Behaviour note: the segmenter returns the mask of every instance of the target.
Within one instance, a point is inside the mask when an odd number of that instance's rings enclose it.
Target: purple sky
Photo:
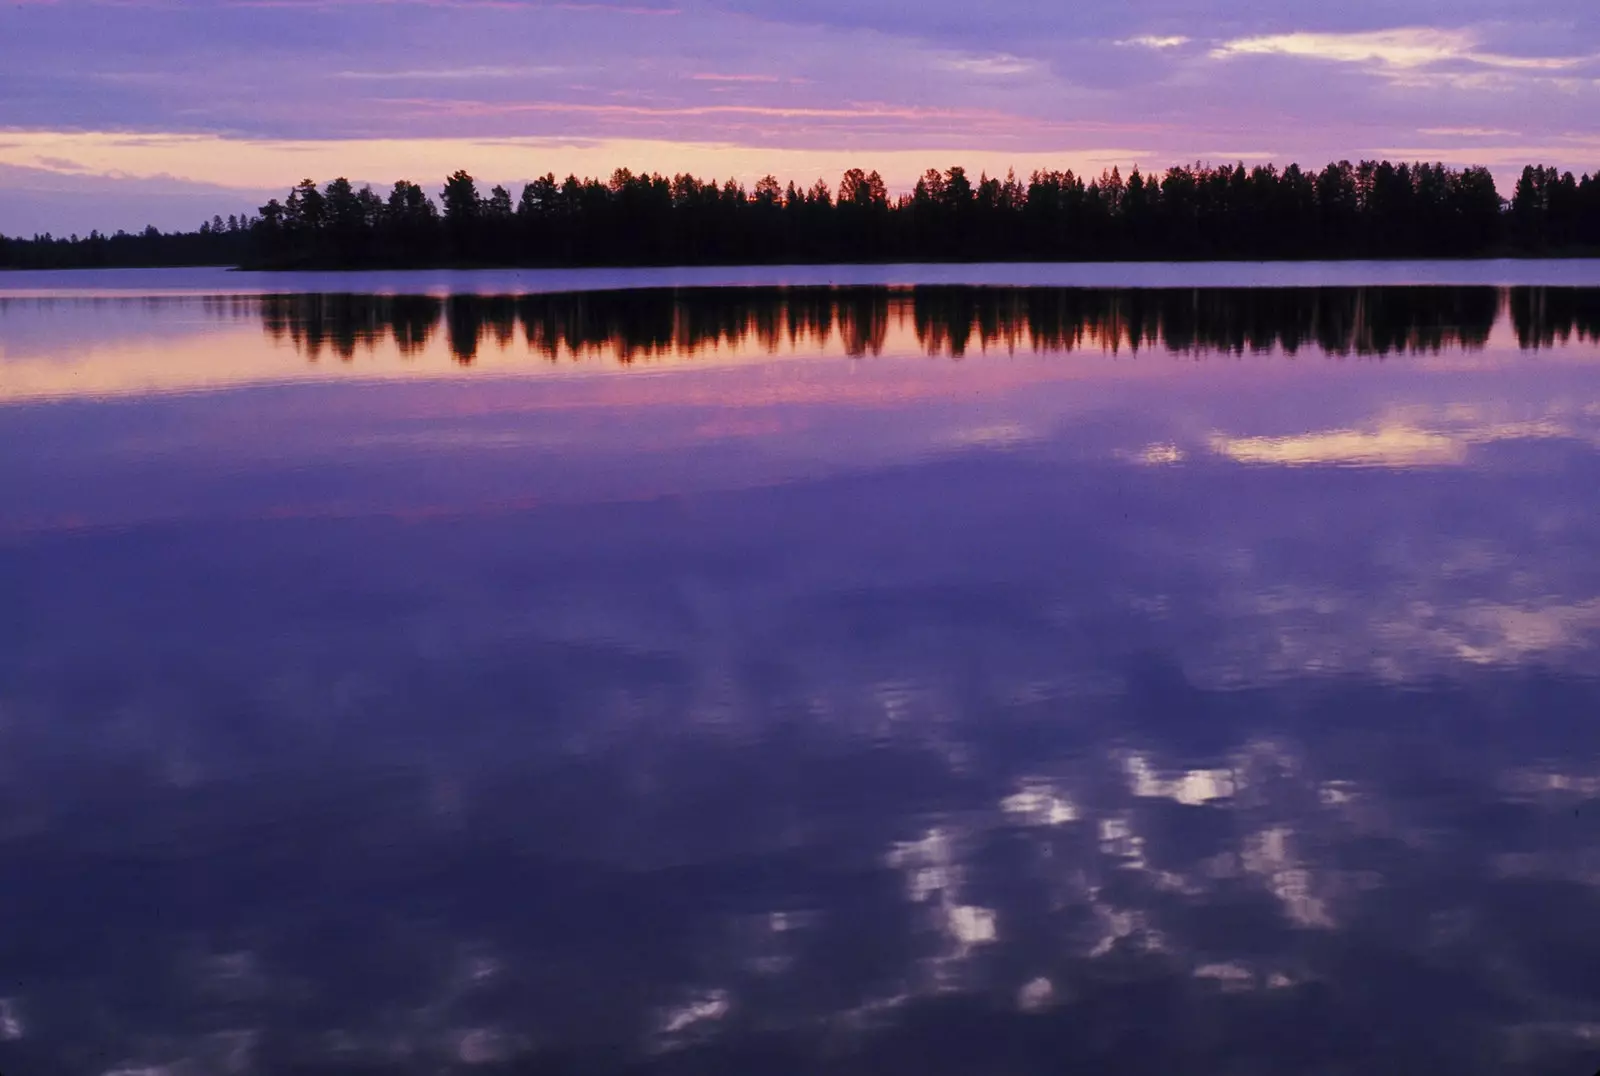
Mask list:
[[[1504,182],[1526,160],[1581,170],[1600,169],[1600,24],[1589,0],[1466,0],[1448,5],[1417,0],[1076,2],[914,0],[654,0],[551,3],[491,0],[10,0],[0,14],[0,233],[194,225],[202,216],[248,210],[305,175],[387,184],[404,175],[433,188],[455,166],[512,186],[545,171],[607,174],[614,166],[740,178],[829,179],[851,165],[880,169],[895,187],[906,187],[924,167],[963,163],[975,171],[1140,164],[1150,168],[1193,159],[1322,163],[1334,157],[1388,156],[1489,164]]]

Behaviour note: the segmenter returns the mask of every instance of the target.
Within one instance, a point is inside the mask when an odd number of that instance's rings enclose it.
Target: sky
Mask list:
[[[907,189],[925,168],[962,164],[973,172],[1142,165],[1146,170],[1194,160],[1322,164],[1333,159],[1383,156],[1491,166],[1505,192],[1523,162],[1545,162],[1579,172],[1600,169],[1600,22],[1589,0],[1347,0],[1154,0],[1044,4],[1031,0],[217,0],[10,0],[0,7],[0,234],[195,226],[202,218],[251,210],[305,176],[387,185],[407,177],[434,191],[454,168],[513,187],[544,172],[608,175],[617,167],[754,181],[769,172],[805,185],[855,166],[881,171],[893,189]]]

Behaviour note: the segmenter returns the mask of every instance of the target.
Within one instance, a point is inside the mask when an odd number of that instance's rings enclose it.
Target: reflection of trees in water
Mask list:
[[[344,360],[383,342],[386,327],[408,355],[423,349],[442,320],[451,354],[464,365],[473,362],[485,340],[503,349],[512,345],[519,323],[529,352],[551,360],[610,356],[623,363],[669,356],[694,355],[727,347],[754,345],[768,352],[836,339],[847,355],[878,354],[883,348],[888,330],[891,293],[885,289],[800,289],[782,292],[754,290],[725,292],[669,291],[605,292],[564,295],[419,297],[328,295],[265,296],[261,301],[263,324],[273,339],[288,339],[314,360],[327,348]]]
[[[421,353],[442,321],[450,353],[461,363],[473,363],[485,341],[505,350],[512,345],[519,327],[529,353],[551,360],[609,356],[623,363],[749,347],[770,353],[806,347],[837,348],[851,356],[879,355],[887,344],[891,325],[905,325],[928,354],[959,357],[974,349],[1058,351],[1163,349],[1179,353],[1320,352],[1336,355],[1380,356],[1483,347],[1503,308],[1508,307],[1519,345],[1529,347],[1600,337],[1600,289],[1449,287],[1190,289],[1079,289],[922,287],[913,289],[847,288],[643,290],[512,297],[457,295],[445,299],[411,296],[337,295],[267,296],[260,300],[262,322],[273,339],[289,339],[314,361],[326,349],[345,361],[391,337],[404,355]]]
[[[1519,345],[1525,348],[1553,348],[1558,340],[1563,344],[1574,338],[1585,341],[1600,341],[1600,289],[1578,288],[1510,288],[1509,310]]]
[[[1332,354],[1378,355],[1482,347],[1498,315],[1502,298],[1495,288],[1414,288],[1058,290],[1054,289],[917,289],[913,294],[917,335],[931,354],[961,355],[974,343],[983,348],[1031,346],[1038,350],[1059,351],[1095,346],[1112,350],[1162,348],[1181,353],[1212,351],[1235,353],[1280,350],[1291,355],[1311,346]]]
[[[483,296],[463,294],[450,296],[443,304],[450,351],[459,363],[470,364],[475,358],[481,341],[490,339],[502,350],[511,344],[516,330],[517,312],[514,298],[503,296]]]

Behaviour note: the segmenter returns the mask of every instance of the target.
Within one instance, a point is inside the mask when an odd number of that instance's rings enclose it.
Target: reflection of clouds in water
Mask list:
[[[697,1065],[755,1032],[858,1046],[908,1047],[942,1023],[983,1045],[1044,1033],[1077,1069],[1172,1070],[1130,1046],[1156,996],[1178,1047],[1199,1050],[1210,1026],[1262,1072],[1314,1067],[1284,1043],[1337,1023],[1352,1072],[1372,1068],[1401,1035],[1428,1071],[1451,1068],[1454,1029],[1465,1021],[1479,1071],[1540,1064],[1600,1019],[1600,948],[1585,932],[1600,895],[1588,801],[1600,794],[1591,664],[1600,616],[1592,518],[1563,505],[1589,488],[1592,450],[1568,438],[1565,472],[1409,471],[1242,468],[1198,454],[1154,468],[1003,459],[700,499],[414,525],[313,523],[209,532],[188,542],[149,532],[85,537],[95,556],[56,557],[49,542],[7,551],[7,577],[30,608],[58,610],[6,652],[0,704],[0,914],[35,925],[0,1022],[18,1044],[96,1036],[133,1068],[191,1062],[222,1072],[244,1039],[256,1072],[273,1060],[428,1069],[606,1048]],[[126,977],[177,962],[150,984],[145,1025],[75,1023],[85,998],[125,998]]]
[[[660,1033],[665,1036],[677,1035],[697,1025],[719,1020],[727,1015],[731,1007],[727,992],[720,990],[712,990],[682,1005],[669,1010],[662,1016]]]
[[[1037,434],[1022,425],[1014,423],[1004,423],[995,425],[961,429],[949,435],[948,441],[952,445],[960,447],[1007,447],[1014,446],[1035,438]]]
[[[1349,463],[1386,466],[1411,467],[1458,463],[1465,457],[1464,445],[1446,436],[1404,427],[1389,427],[1370,431],[1340,430],[1280,437],[1213,437],[1211,451],[1242,463],[1291,464]]]
[[[1079,816],[1078,811],[1070,799],[1051,787],[1048,782],[1025,779],[1017,791],[1001,801],[1001,809],[1030,825],[1058,825],[1077,820]]]
[[[470,1065],[484,1065],[509,1060],[517,1050],[517,1039],[495,1029],[487,1028],[472,1028],[461,1033],[456,1049],[456,1057],[463,1063]]]
[[[1151,465],[1169,465],[1183,462],[1188,454],[1173,443],[1154,443],[1135,453],[1130,454],[1126,457],[1136,462]]]
[[[1500,788],[1508,795],[1531,796],[1566,793],[1587,798],[1600,797],[1600,774],[1576,774],[1556,772],[1546,769],[1519,768],[1511,770],[1502,775],[1498,783]]]
[[[1447,673],[1453,664],[1512,666],[1533,659],[1565,663],[1584,659],[1600,631],[1600,597],[1568,603],[1548,598],[1521,603],[1437,601],[1445,596],[1424,580],[1395,589],[1368,602],[1354,602],[1349,596],[1277,590],[1233,614],[1240,619],[1241,635],[1230,642],[1237,654],[1231,658],[1219,644],[1211,661],[1199,660],[1190,665],[1204,678],[1252,669],[1256,675],[1269,674],[1362,672],[1394,680],[1413,680]],[[1527,579],[1525,586],[1534,591],[1540,581]]]
[[[1123,762],[1134,794],[1140,797],[1166,797],[1185,805],[1195,806],[1219,799],[1230,797],[1234,794],[1234,776],[1231,771],[1222,769],[1204,769],[1188,771],[1175,778],[1165,780],[1157,776],[1148,759],[1137,753],[1130,753]]]
[[[1590,641],[1587,637],[1600,628],[1600,598],[1577,603],[1555,603],[1538,608],[1515,607],[1493,604],[1474,605],[1469,607],[1464,618],[1467,626],[1484,642],[1462,642],[1457,652],[1466,660],[1478,663],[1501,662],[1512,663],[1532,655],[1576,647]]]
[[[999,936],[996,910],[962,902],[966,894],[966,871],[962,864],[958,844],[963,836],[943,827],[933,827],[917,840],[893,844],[884,860],[888,866],[904,874],[907,900],[925,908],[922,919],[932,931],[945,935],[936,954],[928,959],[924,972],[926,981],[936,989],[958,988],[962,983],[963,963],[971,957],[975,948],[996,942]]]
[[[941,821],[921,827],[897,810],[857,822],[912,831],[888,843],[880,862],[896,879],[900,915],[916,939],[886,978],[847,979],[858,993],[815,1009],[789,997],[819,966],[827,934],[858,946],[889,926],[855,921],[859,898],[846,890],[794,895],[781,910],[688,909],[688,919],[651,928],[692,938],[728,938],[730,962],[672,968],[620,949],[606,956],[605,979],[635,979],[675,998],[645,1010],[643,1049],[705,1050],[751,1026],[806,1028],[817,1018],[861,1036],[892,1035],[907,1012],[943,996],[986,998],[1026,1014],[1074,1013],[1105,990],[1103,975],[1186,980],[1202,991],[1239,998],[1301,989],[1360,990],[1368,972],[1333,959],[1309,935],[1351,930],[1347,945],[1376,945],[1373,917],[1389,915],[1390,894],[1456,915],[1496,899],[1492,886],[1525,877],[1575,878],[1582,850],[1520,849],[1491,833],[1475,834],[1473,845],[1425,843],[1377,871],[1361,862],[1374,843],[1404,838],[1434,807],[1381,764],[1358,780],[1338,773],[1347,729],[1317,722],[1267,739],[1249,734],[1250,717],[1230,734],[1219,764],[1190,762],[1148,714],[1112,710],[1080,715],[1080,748],[1045,751],[1063,766],[1054,776],[1017,776],[1042,759],[997,754],[980,724],[965,721],[957,731],[978,765],[998,781],[986,809],[945,810]],[[412,1033],[402,1039],[367,1028],[360,1013],[328,1041],[345,1043],[340,1056],[484,1063],[516,1057],[561,1028],[515,1039],[490,1012],[473,1011],[474,998],[505,987],[525,998],[517,969],[539,967],[554,941],[517,940],[514,923],[456,915],[427,931],[451,950],[422,1003],[404,1009]],[[217,950],[193,960],[214,1004],[267,1012],[299,990],[283,959],[254,950]],[[1484,802],[1559,794],[1551,818],[1600,785],[1593,771],[1560,776],[1527,761],[1485,770]],[[677,904],[671,871],[634,874],[650,908]],[[568,911],[559,929],[586,950],[611,923]],[[667,811],[694,794],[695,778],[682,773],[651,792],[651,801]],[[1430,947],[1456,954],[1472,940],[1448,929],[1420,937],[1414,959],[1431,961]],[[483,777],[465,779],[462,808],[478,827],[507,824],[482,814]],[[634,794],[622,789],[609,814],[574,816],[581,830],[633,815]],[[414,854],[454,860],[476,840],[469,828]],[[221,1040],[209,1032],[204,1049],[175,1037],[169,1057],[220,1058]],[[360,856],[366,838],[358,815],[335,832],[348,857]],[[1510,953],[1517,977],[1540,976],[1536,953]],[[749,886],[781,862],[763,855],[750,864]],[[827,809],[821,788],[816,798],[792,800],[789,810]],[[885,765],[915,742],[883,743]],[[520,849],[537,847],[536,835],[513,825]],[[378,801],[365,811],[376,822],[394,809]],[[1405,724],[1404,708],[1367,720]],[[1282,716],[1292,692],[1262,714]],[[674,737],[719,734],[683,727]],[[1438,892],[1438,876],[1452,880],[1449,894]],[[467,931],[484,941],[452,944]]]
[[[1417,406],[1389,408],[1366,428],[1340,428],[1274,436],[1213,434],[1209,446],[1214,454],[1245,464],[1314,465],[1338,464],[1406,469],[1462,465],[1473,447],[1498,443],[1566,439],[1589,445],[1600,444],[1600,431],[1592,404],[1561,400],[1551,402],[1544,414],[1513,419],[1510,407],[1458,403],[1434,408]]]
[[[1240,861],[1246,872],[1264,877],[1271,892],[1283,902],[1285,915],[1295,924],[1306,927],[1332,927],[1336,924],[1330,919],[1324,900],[1311,892],[1316,881],[1311,872],[1299,867],[1300,861],[1290,850],[1295,837],[1288,828],[1274,827],[1248,837],[1241,852]]]
[[[1017,992],[1017,1007],[1025,1012],[1039,1012],[1049,1007],[1055,995],[1054,986],[1050,979],[1041,976],[1026,982]]]

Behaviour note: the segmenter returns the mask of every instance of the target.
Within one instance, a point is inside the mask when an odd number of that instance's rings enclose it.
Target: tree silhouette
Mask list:
[[[1579,176],[1540,164],[1524,168],[1507,205],[1487,170],[1424,162],[1338,161],[1312,172],[1299,166],[1182,164],[1159,173],[1112,168],[1095,177],[1041,169],[1022,182],[1016,176],[971,178],[962,166],[927,170],[904,196],[892,197],[880,173],[852,167],[840,177],[837,198],[823,179],[804,187],[766,175],[747,190],[739,181],[616,170],[605,180],[547,174],[523,185],[518,198],[498,184],[484,197],[469,172],[448,175],[436,201],[411,180],[398,180],[385,197],[339,176],[322,188],[307,178],[251,215],[210,219],[194,232],[0,239],[0,265],[20,267],[215,263],[285,268],[319,266],[700,264],[754,262],[1412,257],[1600,253],[1600,173]]]
[[[482,213],[482,205],[474,178],[464,170],[458,170],[446,179],[441,195],[443,218],[450,254],[459,259],[468,258],[475,251],[479,220]]]

